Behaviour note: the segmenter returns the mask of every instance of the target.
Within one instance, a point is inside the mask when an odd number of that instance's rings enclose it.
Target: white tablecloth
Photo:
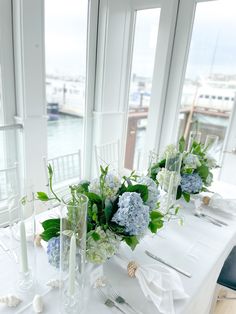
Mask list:
[[[144,254],[144,250],[147,249],[162,258],[183,269],[192,274],[192,279],[181,275],[182,281],[189,298],[185,300],[175,302],[176,314],[208,314],[216,282],[220,271],[225,260],[232,248],[236,243],[236,221],[232,219],[218,216],[230,225],[227,227],[218,227],[193,215],[192,204],[185,204],[184,208],[181,210],[181,214],[184,218],[184,226],[179,225],[177,221],[172,221],[166,225],[164,229],[155,237],[149,236],[143,239],[134,252],[131,252],[128,247],[122,246],[123,252],[132,260],[137,260],[139,264],[150,263],[156,262]],[[146,314],[158,313],[157,309],[149,302],[144,297],[136,279],[132,279],[128,277],[126,272],[111,259],[104,266],[104,272],[114,287],[132,304],[142,312]],[[39,248],[36,255],[37,265],[37,276],[39,283],[37,290],[32,292],[17,309],[8,309],[4,306],[0,304],[0,313],[15,313],[33,297],[34,293],[43,293],[45,290],[45,282],[55,275],[55,271],[48,265],[47,258],[44,250]],[[13,260],[0,247],[0,295],[10,293],[14,293],[14,285],[16,285],[17,271]],[[105,307],[96,292],[92,291],[89,304],[86,313],[91,314],[116,312]],[[44,313],[52,314],[59,313],[58,306],[58,291],[52,291],[44,297],[45,308]],[[22,313],[33,313],[30,307]],[[1,232],[0,239],[6,241],[6,239]]]

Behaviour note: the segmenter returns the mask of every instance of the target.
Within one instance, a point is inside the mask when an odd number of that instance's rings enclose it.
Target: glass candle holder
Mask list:
[[[166,161],[165,168],[166,172],[165,177],[166,175],[165,182],[165,188],[166,194],[165,198],[166,202],[165,203],[166,211],[168,211],[173,206],[176,201],[177,190],[180,183],[180,179],[181,179],[180,173],[182,161],[182,153],[177,153],[173,156],[167,156]]]
[[[191,131],[189,135],[189,138],[187,150],[190,151],[191,147],[193,143],[194,142],[195,142],[199,143],[201,140],[201,132]]]
[[[213,152],[216,150],[219,138],[219,136],[215,135],[208,134],[206,137],[204,148],[208,150],[208,151]]]
[[[85,195],[73,193],[75,194],[65,196],[62,203],[61,210],[60,237],[60,281],[63,283],[60,290],[60,296],[61,304],[60,309],[61,313],[81,313],[85,305],[83,296],[85,283],[84,272],[85,272],[86,252],[87,217],[87,211],[88,199]]]
[[[8,200],[9,225],[11,233],[11,250],[12,256],[15,260],[19,270],[18,287],[21,292],[31,290],[34,283],[34,278],[33,273],[35,266],[35,250],[34,246],[35,228],[34,200],[34,195],[31,187],[26,189],[25,190],[24,197],[22,198],[17,194],[11,193]]]

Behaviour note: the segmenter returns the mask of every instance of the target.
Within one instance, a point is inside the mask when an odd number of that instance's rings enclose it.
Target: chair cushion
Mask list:
[[[236,290],[236,245],[232,250],[225,262],[222,269],[217,281],[217,283],[225,287],[229,288],[233,290]]]

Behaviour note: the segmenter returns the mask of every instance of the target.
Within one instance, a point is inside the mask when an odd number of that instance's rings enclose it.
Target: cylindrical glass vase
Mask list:
[[[82,313],[84,306],[84,299],[83,295],[84,289],[84,278],[86,255],[86,244],[87,222],[87,211],[88,199],[85,195],[73,193],[64,197],[61,209],[60,240],[60,275],[62,283],[60,292],[60,299],[61,303],[60,310],[61,313]]]
[[[166,181],[165,191],[167,192],[165,198],[165,203],[166,211],[168,211],[175,203],[176,202],[177,190],[180,183],[180,173],[182,161],[182,153],[177,152],[174,156],[167,156],[166,161],[165,167],[166,171],[166,176],[165,183]]]

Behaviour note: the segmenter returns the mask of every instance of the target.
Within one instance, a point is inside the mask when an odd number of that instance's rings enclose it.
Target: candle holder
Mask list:
[[[163,188],[166,193],[164,196],[164,198],[162,203],[162,207],[164,207],[164,212],[168,212],[171,208],[173,208],[176,201],[178,187],[181,179],[180,172],[182,160],[182,153],[177,152],[176,154],[167,156],[166,160],[165,169],[165,178],[164,183],[165,181]]]
[[[85,280],[84,276],[86,256],[86,244],[87,222],[87,209],[88,199],[85,195],[73,193],[71,195],[63,197],[63,202],[61,208],[60,239],[60,279],[63,284],[60,289],[60,298],[61,302],[60,309],[60,313],[81,313],[83,310],[85,305],[83,301],[84,300]]]
[[[25,195],[22,199],[18,194],[10,193],[8,199],[9,226],[11,233],[11,254],[16,263],[16,267],[18,268],[19,274],[17,282],[19,291],[24,292],[31,290],[34,283],[34,279],[33,272],[35,264],[34,240],[35,232],[34,202],[34,197],[31,188],[29,189],[25,189]]]

